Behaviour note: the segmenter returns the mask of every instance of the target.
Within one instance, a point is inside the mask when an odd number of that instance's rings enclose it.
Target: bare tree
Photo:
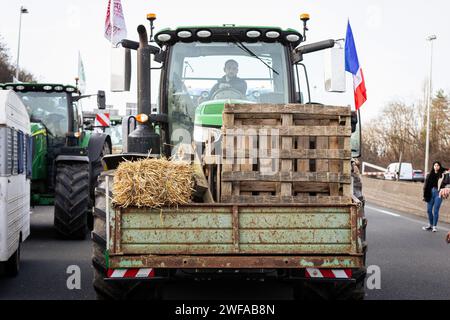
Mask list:
[[[411,162],[415,168],[422,168],[425,156],[426,122],[425,107],[425,103],[421,102],[414,105],[407,105],[401,102],[396,101],[388,104],[384,109],[379,117],[363,128],[363,160],[369,162],[384,166],[390,163],[398,161],[401,153],[404,162]],[[439,160],[445,163],[450,151],[450,119],[449,114],[450,108],[448,96],[440,89],[434,97],[432,104],[432,111],[430,115],[431,130],[430,139],[430,157],[434,160]]]
[[[6,45],[2,42],[2,38],[0,36],[0,83],[12,82],[15,74],[16,70],[15,66],[11,63],[11,59],[9,55],[9,51]],[[22,82],[28,82],[35,81],[35,77],[30,73],[24,70],[19,70],[19,77]]]

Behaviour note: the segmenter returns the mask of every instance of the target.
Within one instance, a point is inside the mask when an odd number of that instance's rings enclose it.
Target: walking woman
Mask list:
[[[425,182],[423,192],[423,197],[425,202],[427,202],[427,210],[429,221],[429,225],[421,229],[428,231],[437,232],[437,227],[439,216],[439,211],[443,200],[440,196],[439,192],[441,188],[445,187],[445,181],[443,184],[444,177],[444,173],[447,169],[443,168],[440,162],[437,161],[433,163],[433,166],[430,172],[427,176]]]

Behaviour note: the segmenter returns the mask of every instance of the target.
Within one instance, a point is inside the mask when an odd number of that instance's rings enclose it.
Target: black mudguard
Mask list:
[[[110,150],[112,150],[112,145],[110,136],[104,133],[99,133],[95,132],[91,134],[91,135],[88,146],[88,155],[91,162],[99,161],[103,147],[106,141],[109,145]]]

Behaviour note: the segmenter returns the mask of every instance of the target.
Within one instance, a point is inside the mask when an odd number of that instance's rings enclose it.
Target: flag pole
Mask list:
[[[111,0],[112,2],[112,10],[110,10],[110,14],[111,30],[111,47],[114,48],[114,41],[113,43],[114,35],[114,24],[115,6],[115,0]]]
[[[114,24],[115,6],[115,0],[111,0],[112,6],[112,8],[110,8],[110,14],[111,32],[111,36],[110,43],[111,41],[110,58],[110,74],[112,74],[112,69],[113,57],[112,59],[113,54],[114,42],[113,44],[114,34]],[[112,94],[112,83],[110,80],[110,94]]]

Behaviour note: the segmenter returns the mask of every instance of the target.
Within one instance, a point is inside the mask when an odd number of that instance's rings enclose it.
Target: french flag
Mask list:
[[[346,71],[351,73],[353,76],[354,90],[355,106],[356,110],[360,109],[367,99],[366,89],[365,84],[363,72],[359,64],[359,62],[355,44],[350,22],[348,20],[345,48],[345,65]]]

